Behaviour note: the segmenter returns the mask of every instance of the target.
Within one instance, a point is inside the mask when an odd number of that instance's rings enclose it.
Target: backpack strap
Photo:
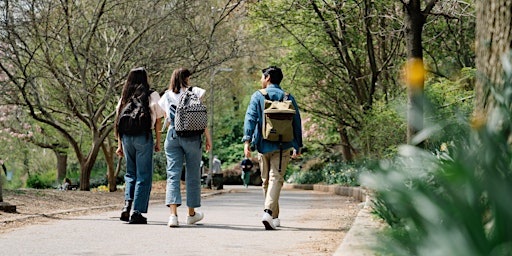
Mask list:
[[[264,99],[270,100],[270,99],[266,90],[267,89],[260,89],[259,92],[266,98]]]
[[[264,99],[270,100],[268,93],[266,90],[267,89],[260,89],[259,92],[266,98]],[[288,100],[289,94],[289,93],[283,90],[284,91],[284,95],[282,100],[280,101],[284,101]]]

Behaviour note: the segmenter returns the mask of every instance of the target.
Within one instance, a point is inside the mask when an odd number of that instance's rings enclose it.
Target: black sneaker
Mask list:
[[[132,205],[132,200],[125,200],[125,203],[123,208],[122,211],[121,215],[120,220],[123,221],[129,222],[130,218],[130,213]]]
[[[147,218],[143,217],[141,213],[137,212],[134,212],[131,217],[129,223],[130,224],[147,224]]]

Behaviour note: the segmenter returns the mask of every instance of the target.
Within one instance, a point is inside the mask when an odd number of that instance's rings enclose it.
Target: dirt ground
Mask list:
[[[83,215],[98,212],[114,210],[121,210],[124,202],[124,191],[109,192],[101,191],[102,192],[70,190],[66,191],[51,189],[20,189],[16,190],[3,190],[3,202],[16,206],[16,213],[9,213],[0,211],[0,233],[4,233],[16,228],[27,225],[39,223],[65,216],[72,216]],[[165,200],[165,181],[154,182],[151,194],[151,200]]]

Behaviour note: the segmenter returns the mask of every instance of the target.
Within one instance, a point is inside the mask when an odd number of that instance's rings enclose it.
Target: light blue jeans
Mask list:
[[[197,208],[201,206],[201,175],[200,164],[202,157],[202,140],[201,135],[190,137],[178,137],[174,129],[169,129],[164,145],[167,162],[167,168],[166,205],[177,204],[179,207],[182,203],[182,199],[180,187],[180,180],[183,168],[184,160],[186,165],[185,181],[186,187],[186,197],[187,207],[192,208]]]
[[[153,159],[154,143],[152,134],[147,135],[137,135],[135,136],[123,135],[122,140],[123,151],[126,161],[125,187],[125,200],[133,200],[133,210],[142,213],[147,213],[152,184],[153,166]]]

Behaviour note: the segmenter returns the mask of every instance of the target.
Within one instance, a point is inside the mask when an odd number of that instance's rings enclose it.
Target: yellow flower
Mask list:
[[[446,143],[442,143],[440,147],[440,150],[443,151],[447,151],[448,147]]]
[[[474,112],[470,121],[470,126],[475,130],[479,130],[484,127],[486,123],[486,119],[485,115],[481,112]]]
[[[409,60],[408,60],[404,68],[404,79],[406,83],[406,84],[410,89],[415,91],[419,90],[423,90],[423,87],[425,78],[425,74],[426,72],[423,63],[422,59],[418,58],[414,58]]]

